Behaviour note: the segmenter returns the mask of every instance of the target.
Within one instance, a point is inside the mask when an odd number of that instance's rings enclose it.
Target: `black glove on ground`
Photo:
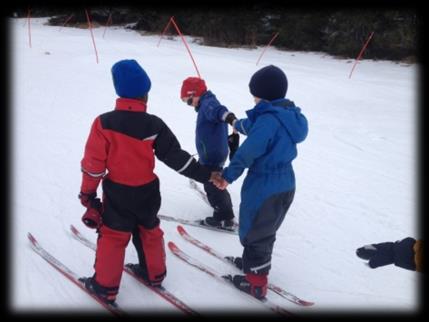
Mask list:
[[[415,270],[416,268],[414,260],[414,252],[413,247],[416,239],[409,237],[402,240],[394,242],[387,242],[367,245],[359,248],[356,251],[357,256],[363,259],[368,260],[368,264],[371,268],[375,268],[391,264],[395,264],[396,266],[411,270]]]

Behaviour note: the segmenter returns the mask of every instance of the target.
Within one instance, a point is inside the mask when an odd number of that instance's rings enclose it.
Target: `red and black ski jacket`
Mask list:
[[[202,166],[187,152],[181,149],[180,144],[175,136],[165,123],[157,116],[146,113],[146,105],[143,101],[124,98],[117,98],[115,110],[102,114],[94,120],[85,148],[84,156],[81,162],[83,177],[81,191],[87,193],[96,192],[101,179],[105,177],[114,182],[130,186],[142,186],[158,178],[154,172],[155,161],[154,156],[179,173],[200,182],[207,182],[210,176],[210,171]]]

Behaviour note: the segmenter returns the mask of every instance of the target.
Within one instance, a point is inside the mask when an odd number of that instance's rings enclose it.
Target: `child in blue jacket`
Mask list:
[[[213,171],[221,171],[229,154],[228,141],[228,132],[227,123],[231,123],[236,120],[235,115],[219,102],[214,94],[208,90],[203,79],[195,77],[189,77],[183,81],[181,92],[181,99],[189,105],[194,107],[197,113],[196,132],[195,142],[199,158],[198,162]],[[211,226],[222,228],[232,228],[234,225],[234,214],[232,206],[231,198],[227,190],[218,189],[212,182],[206,182],[204,187],[209,203],[214,208],[213,216],[205,218],[201,223]]]
[[[221,189],[234,182],[248,167],[248,171],[241,190],[241,197],[239,225],[239,233],[240,241],[244,248],[242,258],[238,257],[235,261],[236,265],[243,270],[246,275],[240,275],[230,276],[235,286],[241,290],[250,294],[257,298],[264,298],[267,290],[268,274],[271,267],[271,258],[277,231],[282,223],[294,197],[295,189],[295,177],[291,161],[297,157],[297,143],[301,142],[306,138],[308,131],[307,120],[298,107],[291,101],[285,98],[288,83],[285,73],[276,66],[270,65],[256,72],[252,77],[249,84],[250,93],[254,96],[256,105],[250,110],[246,112],[249,118],[233,121],[234,128],[247,137],[235,154],[230,163],[223,171],[224,182],[216,185]]]

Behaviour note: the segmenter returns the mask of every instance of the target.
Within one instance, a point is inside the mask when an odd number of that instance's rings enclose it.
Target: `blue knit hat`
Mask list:
[[[114,64],[111,69],[113,81],[116,92],[118,96],[126,98],[133,98],[144,97],[149,91],[151,87],[151,82],[148,76],[144,70],[137,62],[138,61],[131,59],[133,60],[122,60]]]
[[[287,78],[284,72],[279,68],[273,65],[269,65],[261,69],[254,73],[250,80],[249,85],[250,92],[253,96],[270,101],[277,99],[284,98],[286,94],[288,86]]]

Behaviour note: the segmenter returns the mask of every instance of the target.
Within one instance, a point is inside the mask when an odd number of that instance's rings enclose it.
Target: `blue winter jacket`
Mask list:
[[[201,96],[199,104],[196,108],[198,114],[196,128],[196,146],[199,157],[199,162],[204,165],[220,168],[223,167],[229,153],[228,142],[228,133],[227,124],[224,122],[225,116],[229,113],[226,107],[220,104],[215,95],[210,91],[208,91]]]
[[[236,152],[229,165],[223,170],[223,176],[227,182],[232,183],[242,174],[245,168],[249,169],[241,189],[240,224],[239,234],[242,241],[251,228],[253,219],[264,201],[273,195],[295,189],[295,177],[291,162],[297,155],[297,149],[296,144],[303,141],[308,133],[308,125],[307,120],[299,108],[295,106],[293,102],[286,99],[271,101],[261,101],[252,109],[246,112],[248,118],[237,121],[234,126],[238,131],[248,136]]]

